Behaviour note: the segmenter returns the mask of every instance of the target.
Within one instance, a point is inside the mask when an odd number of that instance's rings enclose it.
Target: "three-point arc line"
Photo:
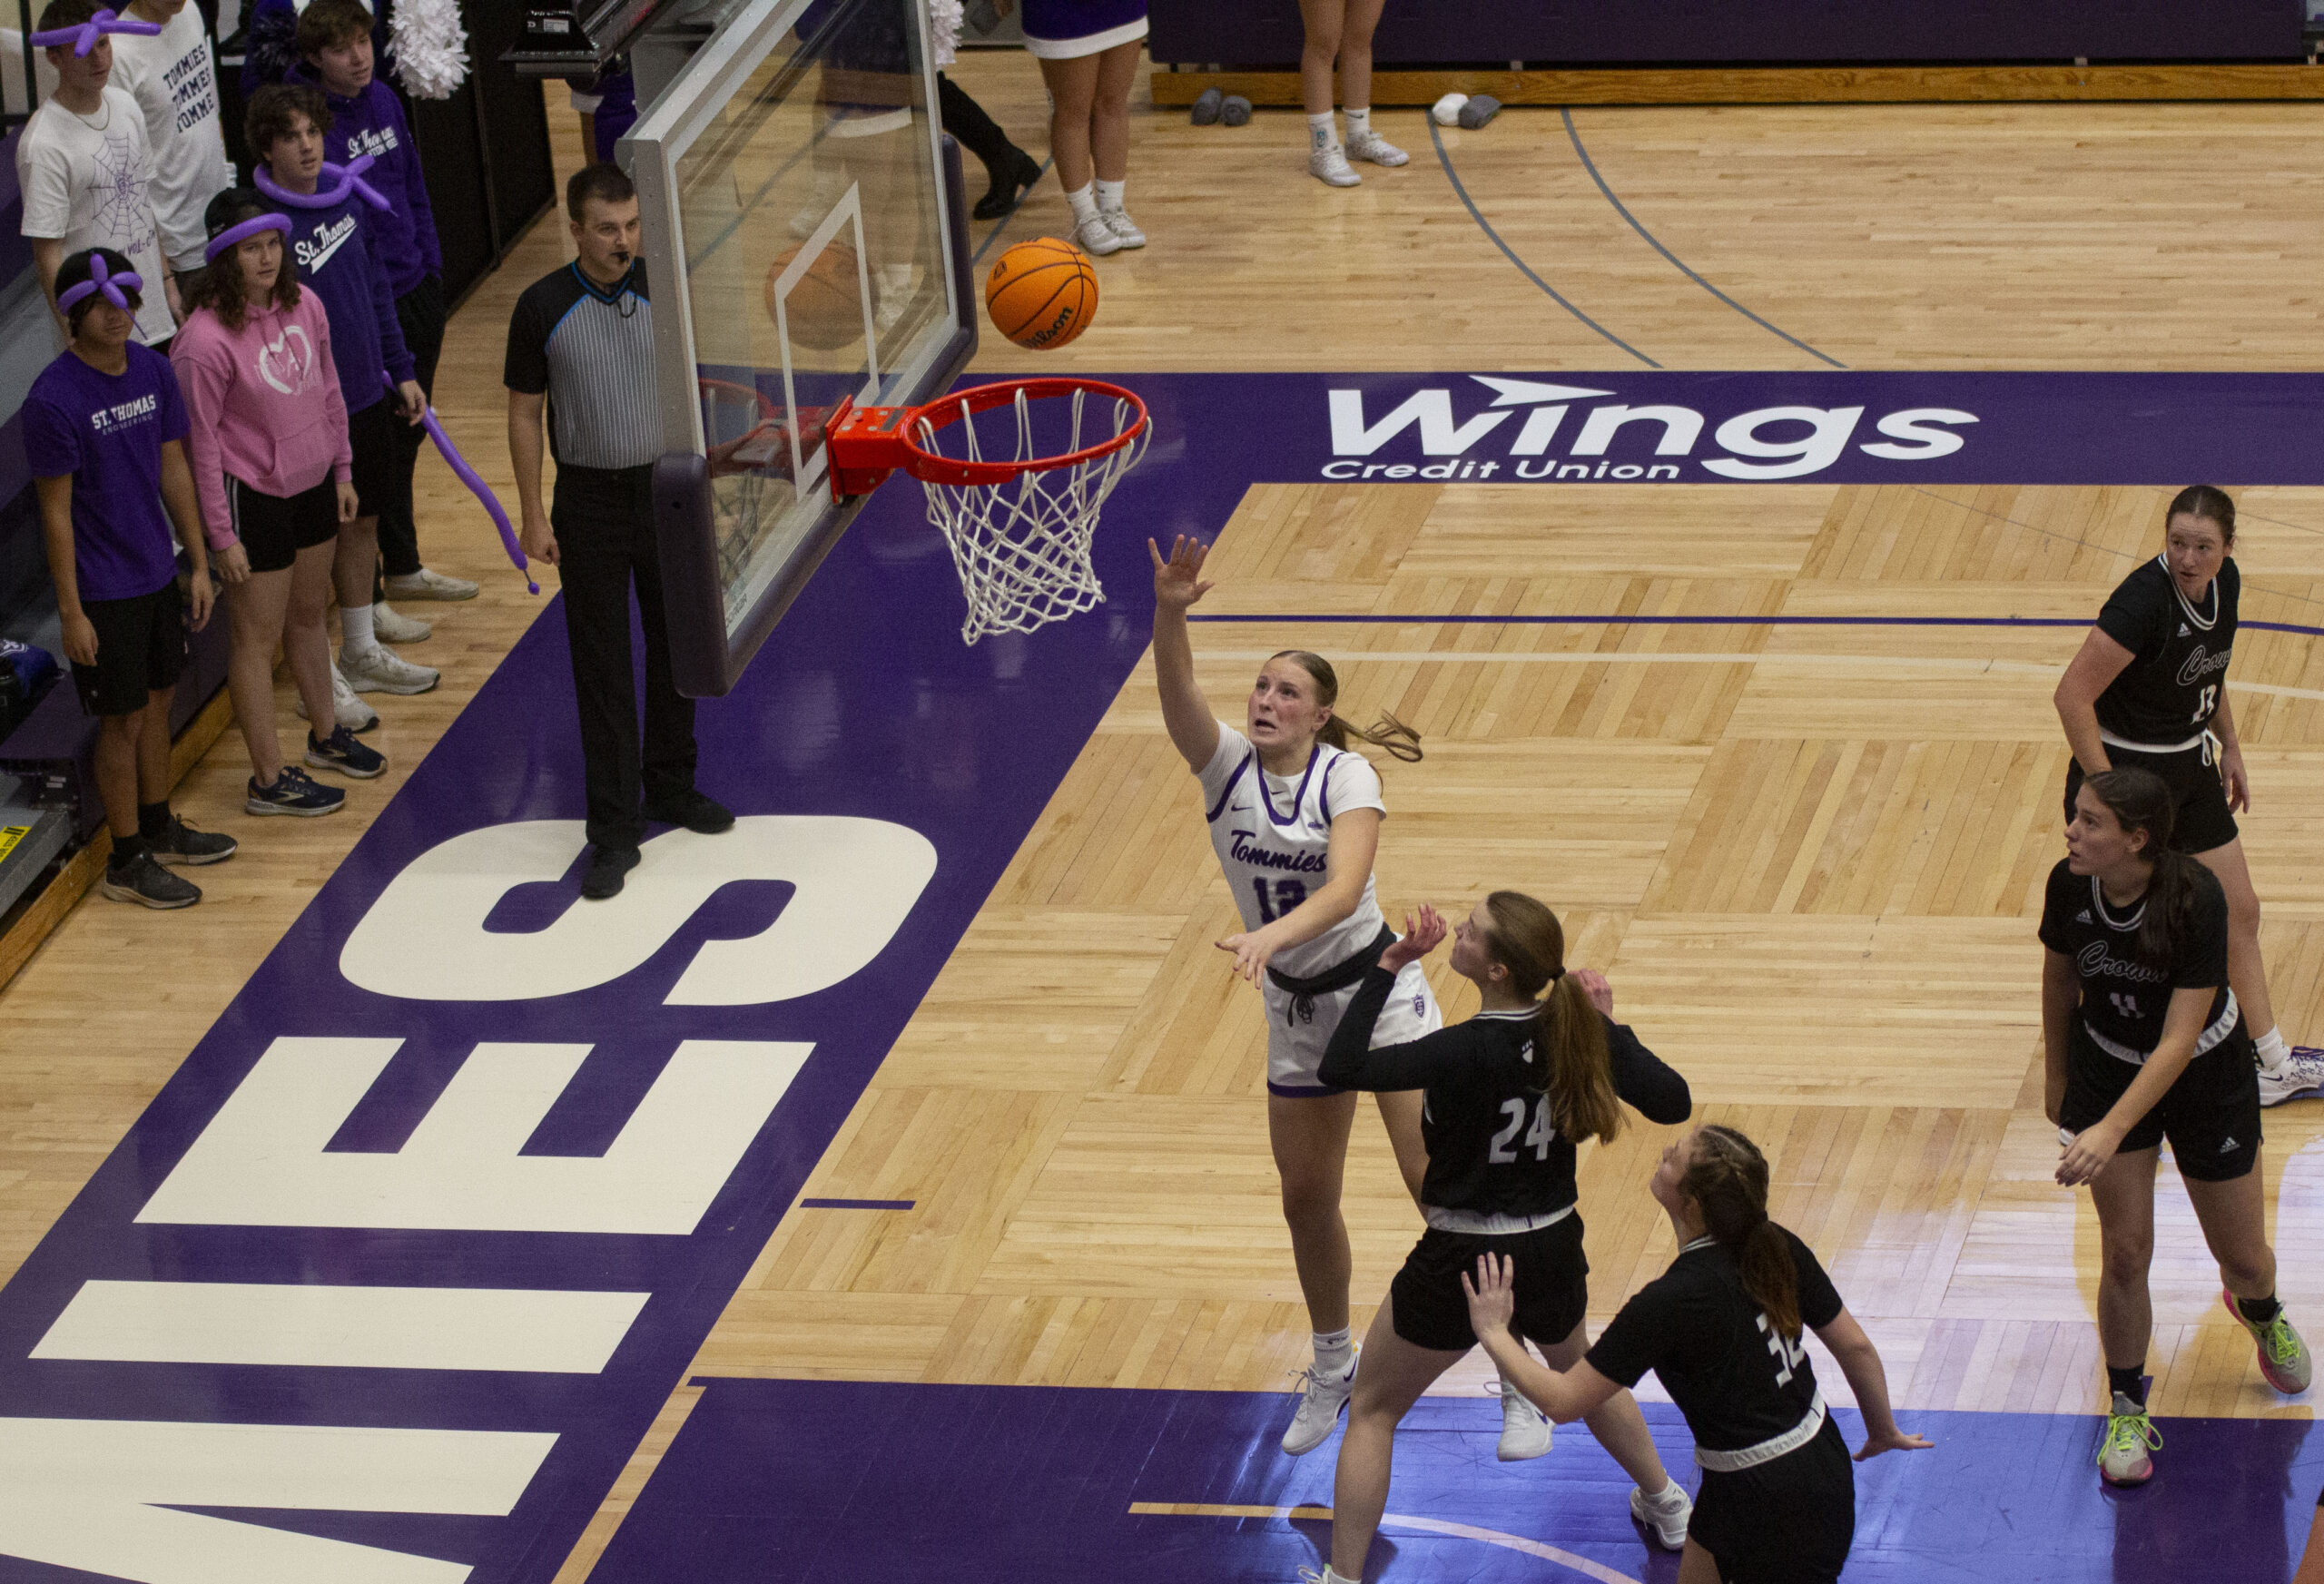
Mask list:
[[[1640,1584],[1635,1578],[1586,1558],[1526,1537],[1456,1522],[1415,1516],[1383,1513],[1381,1527],[1409,1530],[1479,1541],[1545,1559],[1604,1584]],[[1329,1507],[1181,1503],[1132,1502],[1128,1510],[1131,1516],[1225,1517],[1330,1521],[1334,1512]]]

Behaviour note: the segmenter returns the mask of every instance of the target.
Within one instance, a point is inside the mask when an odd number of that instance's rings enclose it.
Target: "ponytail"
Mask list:
[[[1542,1081],[1535,1092],[1546,1095],[1552,1123],[1562,1136],[1576,1144],[1590,1138],[1610,1141],[1620,1135],[1625,1120],[1613,1084],[1603,1019],[1563,964],[1563,930],[1553,911],[1534,899],[1511,890],[1489,894],[1484,904],[1492,923],[1486,942],[1494,960],[1508,970],[1512,989],[1528,997],[1538,997],[1548,988],[1533,1020],[1533,1047],[1543,1058]]]
[[[1355,727],[1335,713],[1327,719],[1317,734],[1322,742],[1338,751],[1350,751],[1351,741],[1359,741],[1379,748],[1401,762],[1414,762],[1423,758],[1418,732],[1384,710],[1370,728]],[[1338,693],[1337,674],[1328,661],[1311,652],[1285,650],[1272,655],[1270,659],[1290,659],[1305,670],[1317,685],[1317,703],[1328,709],[1335,704]]]
[[[2113,816],[2126,833],[2144,830],[2149,839],[2142,855],[2152,866],[2142,915],[2132,941],[2133,955],[2147,968],[2167,969],[2178,944],[2191,932],[2200,879],[2197,861],[2169,847],[2175,819],[2175,802],[2167,784],[2152,772],[2132,767],[2112,769],[2087,778],[2083,783]]]
[[[1798,1302],[1797,1267],[1787,1236],[1768,1215],[1768,1166],[1762,1152],[1738,1130],[1709,1124],[1697,1132],[1693,1157],[1679,1181],[1679,1189],[1697,1202],[1709,1235],[1735,1258],[1747,1293],[1786,1342],[1797,1342],[1803,1328]]]

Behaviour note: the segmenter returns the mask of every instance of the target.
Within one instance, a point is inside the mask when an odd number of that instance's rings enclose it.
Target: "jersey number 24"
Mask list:
[[[1521,1097],[1504,1100],[1500,1110],[1509,1119],[1506,1126],[1494,1135],[1489,1147],[1489,1163],[1508,1164],[1517,1161],[1519,1146],[1531,1146],[1537,1161],[1546,1161],[1549,1146],[1556,1133],[1549,1115],[1547,1094],[1535,1097],[1531,1127],[1527,1127],[1528,1101]],[[1522,1129],[1522,1139],[1517,1138]]]

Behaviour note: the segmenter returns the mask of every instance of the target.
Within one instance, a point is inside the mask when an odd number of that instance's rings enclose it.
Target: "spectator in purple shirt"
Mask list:
[[[184,448],[189,417],[168,358],[133,339],[144,283],[126,256],[109,248],[66,256],[54,279],[71,343],[34,381],[22,408],[24,441],[36,487],[66,652],[84,709],[101,721],[94,766],[113,843],[102,890],[107,897],[164,910],[199,901],[201,890],[160,865],[212,863],[231,856],[238,846],[230,837],[193,831],[170,811],[170,703],[187,654],[187,628],[206,625],[213,603],[199,509]],[[180,596],[172,526],[192,565],[187,595]]]
[[[360,0],[313,0],[300,15],[295,37],[300,60],[284,81],[320,88],[330,113],[325,159],[343,166],[368,153],[376,162],[365,177],[389,201],[389,208],[366,212],[363,223],[373,231],[405,344],[411,353],[419,383],[430,395],[446,329],[441,253],[419,153],[399,99],[374,73],[373,20]],[[412,499],[412,477],[425,432],[409,425],[396,430],[396,467],[379,507],[379,539],[384,598],[464,601],[478,595],[478,584],[431,571],[420,561]],[[389,616],[390,630],[403,620]]]

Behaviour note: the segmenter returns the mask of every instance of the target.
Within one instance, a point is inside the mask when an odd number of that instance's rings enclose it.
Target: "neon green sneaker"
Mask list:
[[[2162,1438],[2152,1422],[2145,1406],[2119,1392],[2114,1395],[2097,1460],[2102,1480],[2110,1486],[2131,1487],[2144,1483],[2153,1472],[2151,1452],[2162,1447]]]
[[[2255,1340],[2260,1368],[2271,1387],[2282,1394],[2294,1395],[2307,1391],[2312,1377],[2312,1362],[2303,1339],[2280,1308],[2274,1319],[2262,1325],[2250,1320],[2242,1312],[2232,1293],[2223,1290],[2221,1295],[2227,1309]]]

